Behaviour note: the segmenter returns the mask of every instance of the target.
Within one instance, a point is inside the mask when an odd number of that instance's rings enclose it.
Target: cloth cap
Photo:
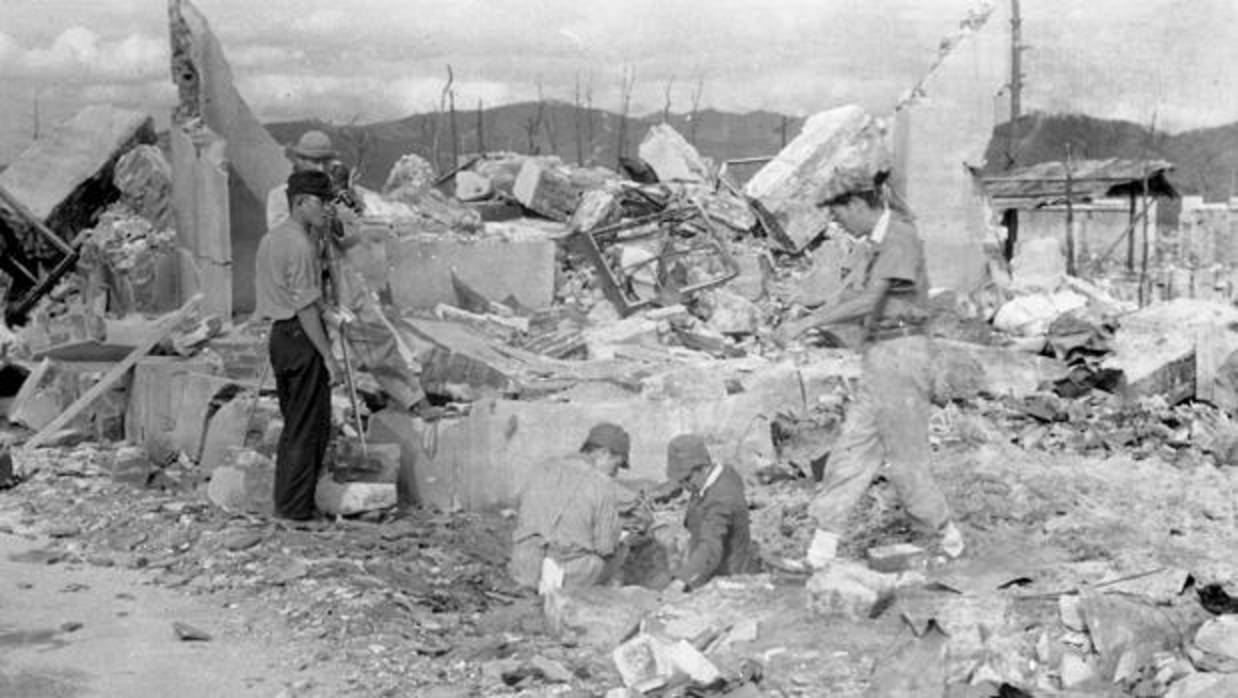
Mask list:
[[[628,460],[630,453],[630,437],[624,429],[614,423],[602,422],[593,427],[581,447],[581,451],[585,451],[595,447],[603,448],[623,458],[621,467],[629,468]]]
[[[304,132],[296,144],[288,147],[288,151],[293,155],[311,160],[325,160],[337,157],[338,153],[334,150],[330,139],[324,132],[315,130]]]
[[[667,453],[667,479],[673,482],[677,482],[685,478],[698,466],[712,465],[712,459],[702,436],[690,433],[675,436],[668,444]]]
[[[326,173],[318,171],[292,172],[287,181],[287,194],[289,199],[300,194],[308,194],[316,196],[325,201],[330,200],[332,193],[332,189],[330,177]]]

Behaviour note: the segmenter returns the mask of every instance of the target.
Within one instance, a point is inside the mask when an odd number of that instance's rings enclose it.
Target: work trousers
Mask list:
[[[279,405],[284,424],[277,447],[274,492],[274,511],[278,517],[301,520],[312,518],[315,511],[315,489],[329,440],[331,425],[330,385],[329,374],[319,353],[301,326],[298,318],[273,322],[269,342],[270,360],[275,379]]]
[[[928,532],[936,532],[948,522],[950,515],[948,507],[929,470],[930,457],[929,426],[933,385],[934,347],[929,337],[909,336],[874,343],[865,350],[859,394],[849,407],[839,439],[830,455],[822,483],[808,508],[819,529],[841,535],[850,514],[879,472],[892,483],[906,511],[915,524]]]

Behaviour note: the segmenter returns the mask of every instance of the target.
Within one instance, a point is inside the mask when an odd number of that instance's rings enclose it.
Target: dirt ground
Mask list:
[[[249,697],[339,695],[348,692],[342,669],[310,648],[290,644],[280,619],[260,608],[217,603],[152,585],[149,573],[79,564],[48,565],[41,554],[46,541],[8,534],[0,535],[0,672],[0,695],[30,698],[74,698],[80,696],[179,696],[186,698],[228,695]],[[179,641],[172,623],[184,623],[210,634],[207,641]]]
[[[336,523],[311,531],[283,530],[260,520],[229,517],[209,509],[195,493],[154,492],[116,483],[81,465],[0,492],[0,695],[473,696],[596,696],[619,683],[608,653],[548,634],[535,604],[502,582],[504,519],[430,514],[410,520]],[[991,624],[1009,635],[1006,652],[1020,658],[1023,679],[1050,687],[1057,667],[1033,647],[1057,642],[1062,633],[1055,599],[1025,599],[1156,570],[1185,570],[1202,582],[1238,583],[1234,498],[1236,473],[1203,459],[1047,452],[1011,445],[999,429],[955,419],[948,435],[938,428],[934,468],[970,544],[963,560],[932,570],[932,578],[966,594],[1000,600],[1005,610]],[[897,611],[872,620],[822,619],[809,614],[802,582],[775,577],[773,586],[703,592],[699,603],[727,605],[760,619],[755,637],[734,642],[727,667],[751,659],[763,666],[762,696],[859,696],[912,636]],[[795,552],[809,533],[802,511],[810,486],[787,482],[753,487],[754,527],[765,549]],[[887,489],[877,486],[857,517],[866,532],[847,541],[850,550],[911,538]],[[1163,573],[1121,584],[1121,591],[1158,598],[1175,595]],[[186,622],[213,635],[209,642],[181,642],[173,634],[172,621]],[[527,668],[549,660],[567,671],[557,677]],[[1100,686],[1084,695],[1123,695]]]

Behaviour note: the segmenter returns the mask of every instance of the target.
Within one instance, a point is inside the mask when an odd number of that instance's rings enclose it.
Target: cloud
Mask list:
[[[169,48],[166,40],[143,34],[131,34],[118,40],[104,40],[92,30],[82,26],[73,26],[63,31],[47,45],[28,48],[22,46],[10,36],[0,33],[0,76],[22,78],[50,78],[81,83],[96,79],[119,80],[136,80],[167,73]]]
[[[305,73],[262,73],[241,78],[236,85],[252,108],[264,119],[286,119],[310,116],[340,121],[349,121],[359,117],[364,121],[399,118],[414,113],[437,109],[443,84],[440,78],[395,78],[361,75],[346,76]],[[528,94],[520,94],[504,83],[487,81],[457,80],[454,86],[457,108],[470,108],[479,99],[491,105],[532,97]]]

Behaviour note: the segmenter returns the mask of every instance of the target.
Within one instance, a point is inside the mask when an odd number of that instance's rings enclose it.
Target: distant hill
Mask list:
[[[1134,159],[1164,159],[1177,166],[1169,178],[1182,194],[1201,194],[1208,200],[1222,200],[1238,193],[1233,189],[1238,169],[1238,123],[1213,128],[1193,130],[1175,134],[1153,132],[1146,126],[1126,121],[1101,119],[1082,115],[1031,114],[1015,122],[1014,128],[1017,135],[1014,153],[1018,166],[1065,159],[1065,144],[1071,143],[1074,157],[1092,159],[1115,157]],[[1009,136],[1011,124],[998,125],[988,149],[986,173],[995,174],[1006,168]]]
[[[553,101],[542,103],[520,103],[482,110],[480,129],[477,110],[456,112],[456,127],[462,155],[487,150],[560,155],[567,162],[580,162],[616,167],[620,115],[600,109],[582,110],[579,118],[574,105]],[[366,187],[380,188],[393,164],[404,154],[415,153],[432,160],[435,149],[435,133],[438,129],[438,170],[444,171],[451,159],[450,117],[446,114],[429,113],[413,115],[399,120],[363,125],[335,125],[313,120],[267,124],[268,129],[279,143],[293,143],[303,131],[314,128],[327,132],[348,163],[361,163],[360,180]],[[695,137],[695,145],[702,154],[719,160],[770,155],[781,149],[784,116],[771,112],[729,113],[704,109],[697,114],[695,131],[688,115],[670,114],[669,123],[687,138]],[[640,142],[650,127],[662,121],[661,114],[628,118],[626,155],[635,156]],[[803,120],[786,117],[787,140],[796,136]],[[580,130],[580,155],[578,159],[577,124]]]
[[[1108,157],[1165,159],[1177,165],[1171,179],[1183,194],[1204,194],[1210,201],[1229,197],[1238,171],[1238,124],[1173,134],[1154,132],[1137,123],[1078,115],[1054,115],[1039,113],[1026,115],[1015,123],[1015,162],[1021,166],[1065,158],[1065,144],[1071,142],[1075,158],[1099,159]],[[584,111],[578,119],[574,105],[556,101],[528,102],[483,109],[479,130],[477,110],[458,110],[455,123],[462,154],[499,150],[557,155],[568,161],[616,167],[619,114],[599,109]],[[447,114],[424,113],[397,120],[364,125],[342,125],[313,121],[280,122],[266,126],[280,143],[293,143],[305,129],[326,130],[349,163],[361,163],[361,183],[379,189],[395,160],[410,151],[432,160],[438,128],[438,170],[445,171],[451,158],[450,120]],[[669,123],[695,144],[702,154],[719,160],[772,155],[781,148],[784,119],[787,140],[795,137],[804,120],[764,111],[738,114],[705,109],[697,115],[695,132],[687,114],[670,114]],[[987,173],[1000,173],[1007,165],[1009,123],[996,127],[987,151]],[[661,114],[628,118],[627,155],[633,156],[648,129],[662,120]],[[750,166],[735,173],[744,179],[756,168]],[[576,132],[578,120],[582,154],[578,159]]]

